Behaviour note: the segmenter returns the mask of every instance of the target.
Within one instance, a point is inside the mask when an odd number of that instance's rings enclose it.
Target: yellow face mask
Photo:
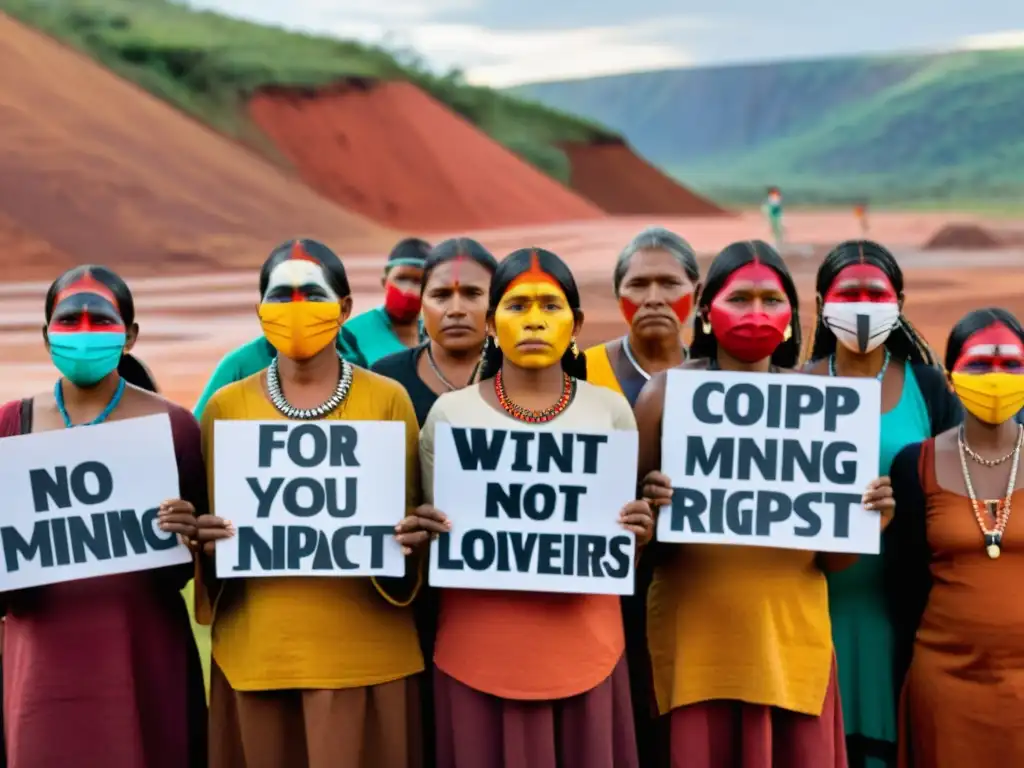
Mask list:
[[[493,320],[498,344],[505,358],[519,367],[538,369],[557,365],[571,344],[575,323],[575,316],[563,291],[554,281],[541,275],[531,275],[520,281],[514,281],[496,309]]]
[[[336,339],[341,326],[341,306],[338,302],[290,301],[280,302],[260,303],[258,312],[264,335],[280,354],[292,360],[304,360],[313,357]]]
[[[1024,374],[997,372],[975,374],[952,372],[951,377],[954,390],[967,411],[983,422],[994,425],[1001,424],[1013,418],[1024,405]]]

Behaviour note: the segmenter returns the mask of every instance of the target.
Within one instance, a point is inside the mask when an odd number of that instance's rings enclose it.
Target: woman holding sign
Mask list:
[[[443,589],[434,666],[438,768],[637,768],[637,760],[621,614],[617,596],[464,589]],[[586,362],[574,343],[583,319],[577,286],[567,266],[553,253],[537,249],[518,250],[502,261],[490,286],[487,344],[480,384],[442,395],[431,410],[419,440],[426,499],[434,499],[434,432],[437,424],[524,431],[634,431],[635,421],[625,398],[585,382]],[[411,541],[451,530],[445,514],[427,505],[404,527]],[[619,523],[635,534],[638,548],[650,540],[653,521],[648,506],[634,501],[621,510]]]
[[[809,551],[730,545],[659,544],[658,564],[648,598],[648,635],[657,705],[670,736],[666,762],[674,768],[712,768],[742,764],[746,768],[846,768],[846,751],[830,629],[825,571],[849,559]],[[784,373],[798,363],[801,338],[796,287],[780,255],[766,243],[756,241],[731,244],[711,264],[699,299],[689,369]],[[644,388],[635,408],[640,435],[640,473],[643,495],[654,505],[671,504],[672,480],[661,473],[662,422],[668,376],[660,373]],[[864,493],[864,506],[890,514],[893,504],[887,479],[875,481]]]
[[[419,703],[416,679],[424,667],[411,611],[407,608],[419,585],[402,601],[375,578],[270,576],[215,579],[213,542],[234,535],[230,510],[222,508],[201,520],[198,538],[208,556],[196,581],[196,618],[213,626],[210,713],[210,765],[214,768],[417,768],[421,758]],[[258,314],[265,336],[279,353],[268,369],[218,390],[209,401],[202,415],[204,452],[213,480],[216,420],[363,421],[399,421],[405,423],[406,453],[406,502],[413,509],[419,497],[418,427],[410,397],[397,383],[342,360],[334,342],[353,305],[342,261],[322,243],[298,239],[275,248],[261,269]]]
[[[114,768],[175,768],[206,765],[206,706],[200,665],[186,610],[179,593],[192,574],[192,563],[186,564],[54,583],[2,594],[5,623],[4,652],[4,706],[8,756],[11,766],[72,766]],[[125,382],[117,367],[138,338],[133,299],[123,279],[102,266],[84,266],[67,271],[50,286],[45,299],[44,343],[60,375],[52,391],[0,407],[0,436],[38,434],[167,414],[169,418],[180,498],[162,502],[157,517],[161,531],[192,539],[196,533],[195,514],[206,508],[206,483],[198,425],[187,410]],[[101,541],[118,557],[111,523],[109,539],[97,523],[89,550],[96,554]],[[55,544],[57,561],[61,561],[60,544]],[[95,431],[95,440],[105,439],[101,430]],[[61,530],[73,531],[65,518]]]
[[[614,270],[613,288],[629,330],[622,338],[586,350],[588,382],[622,393],[633,406],[644,385],[654,374],[680,365],[688,355],[682,336],[691,319],[699,282],[699,269],[695,253],[687,242],[674,233],[659,227],[651,227],[639,233],[620,254]],[[650,673],[646,634],[646,595],[652,577],[650,556],[638,562],[635,594],[621,599],[625,627],[638,746],[642,765],[647,763],[653,746]]]
[[[990,308],[970,312],[953,327],[947,343],[945,360],[949,382],[967,412],[962,424],[899,452],[892,464],[893,487],[900,510],[891,531],[887,553],[892,577],[887,586],[896,623],[898,677],[905,680],[899,707],[899,768],[942,768],[946,766],[1024,766],[1024,607],[1016,593],[1024,575],[1024,537],[1010,525],[1011,510],[1024,506],[1024,480],[1020,466],[1024,429],[1014,418],[1024,404],[1024,329],[1016,318],[1004,309]]]
[[[808,372],[824,376],[873,377],[882,383],[880,474],[887,475],[893,458],[905,446],[939,434],[959,423],[962,413],[929,346],[903,314],[903,275],[892,253],[875,242],[865,240],[842,242],[826,256],[817,273],[817,322]],[[896,701],[899,693],[893,684],[894,629],[888,613],[883,556],[862,555],[853,567],[828,575],[829,599],[850,768],[883,768],[896,764]]]

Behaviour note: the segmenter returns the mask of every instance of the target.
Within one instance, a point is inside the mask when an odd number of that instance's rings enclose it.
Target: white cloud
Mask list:
[[[1024,47],[1024,30],[1007,30],[1005,31],[969,36],[958,41],[957,48],[968,50],[988,50],[1011,49]]]
[[[706,19],[683,16],[649,19],[626,25],[557,30],[542,29],[498,30],[467,24],[431,23],[439,14],[470,10],[478,6],[481,0],[289,0],[189,0],[191,5],[286,28],[414,50],[437,70],[462,69],[470,82],[501,87],[526,82],[591,76],[685,65],[692,62],[686,50],[677,43],[665,42],[666,38],[712,26]]]
[[[500,87],[533,81],[590,76],[688,64],[690,59],[685,50],[677,46],[649,39],[653,26],[644,24],[635,26],[597,27],[567,30],[538,30],[504,31],[465,25],[426,25],[409,31],[409,43],[429,60],[443,67],[460,66],[470,82]]]

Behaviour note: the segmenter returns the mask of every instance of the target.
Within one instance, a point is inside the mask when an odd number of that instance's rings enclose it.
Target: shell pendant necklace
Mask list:
[[[1014,491],[1022,444],[1024,440],[1024,425],[1018,426],[1018,437],[1012,453],[1012,460],[1005,498],[996,504],[996,509],[993,515],[995,523],[994,528],[989,528],[983,513],[983,506],[978,500],[970,476],[967,460],[968,452],[974,455],[967,445],[964,428],[962,424],[958,431],[958,446],[962,472],[974,516],[983,535],[987,555],[991,559],[1000,558],[1002,540],[1011,512],[1011,499]]]

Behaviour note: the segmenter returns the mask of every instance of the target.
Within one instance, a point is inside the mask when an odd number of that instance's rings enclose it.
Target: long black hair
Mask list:
[[[886,275],[902,303],[904,284],[902,271],[892,253],[879,243],[868,240],[850,240],[839,244],[828,253],[819,267],[816,280],[817,308],[817,318],[811,345],[810,361],[817,361],[828,357],[835,353],[837,341],[835,335],[823,321],[823,300],[841,271],[850,265],[863,263],[877,267]],[[884,345],[895,359],[932,366],[939,366],[937,358],[924,338],[903,314],[901,306],[897,324],[886,340]]]
[[[969,337],[975,333],[996,323],[1004,324],[1024,343],[1024,328],[1016,317],[1006,309],[994,307],[972,310],[958,321],[951,330],[947,342],[945,357],[945,366],[947,371],[952,371],[963,351],[963,347]]]
[[[446,240],[433,247],[428,254],[423,267],[423,274],[421,286],[421,293],[425,290],[431,274],[439,265],[462,258],[473,261],[485,269],[492,277],[498,269],[498,261],[482,244],[470,238],[459,237]]]
[[[62,274],[50,285],[44,300],[44,314],[46,325],[50,323],[55,306],[56,298],[65,287],[79,280],[87,274],[106,287],[113,296],[126,329],[135,325],[135,308],[133,296],[124,280],[112,270],[102,265],[83,265],[68,270]],[[132,385],[153,392],[158,392],[155,380],[145,365],[130,353],[123,353],[117,368],[119,375]]]
[[[338,297],[343,299],[349,296],[351,292],[347,274],[341,259],[327,246],[316,240],[304,238],[287,240],[275,247],[262,265],[259,276],[259,289],[261,298],[265,295],[271,273],[280,263],[299,254],[311,259],[320,264],[328,284]]]
[[[578,319],[582,316],[579,291],[571,271],[562,259],[552,252],[537,248],[524,248],[511,253],[501,261],[491,281],[489,297],[488,317],[492,318],[501,300],[514,280],[530,270],[535,260],[541,271],[553,278],[564,293],[574,316]],[[502,352],[489,336],[485,344],[479,378],[481,380],[493,377],[501,368],[503,361]],[[562,357],[561,364],[563,371],[575,379],[586,380],[586,357],[573,343]]]
[[[799,362],[801,346],[801,330],[799,318],[799,300],[795,283],[782,257],[772,246],[761,240],[734,242],[722,250],[714,259],[708,269],[694,318],[693,341],[690,348],[690,358],[713,360],[717,358],[718,345],[712,328],[711,333],[705,333],[703,324],[712,303],[730,276],[745,265],[757,262],[762,263],[777,273],[792,309],[791,330],[790,338],[779,345],[772,354],[771,361],[774,366],[793,369]]]

